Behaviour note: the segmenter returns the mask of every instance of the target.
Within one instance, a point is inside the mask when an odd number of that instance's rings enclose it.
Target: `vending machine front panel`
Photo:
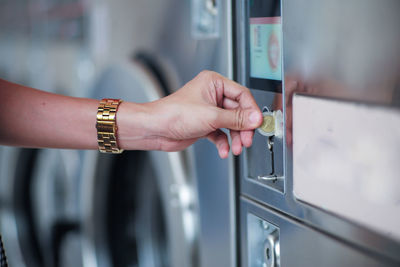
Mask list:
[[[300,223],[261,205],[244,198],[240,200],[241,214],[241,263],[241,267],[266,266],[276,267],[283,266],[325,266],[329,267],[344,266],[396,266],[396,263],[370,251],[364,249],[350,244],[319,231],[313,228]]]

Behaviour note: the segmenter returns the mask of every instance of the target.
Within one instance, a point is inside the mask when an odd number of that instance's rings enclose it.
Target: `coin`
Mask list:
[[[275,121],[273,115],[267,114],[269,115],[264,115],[263,120],[263,122],[261,126],[260,125],[260,130],[261,130],[266,133],[273,133],[275,130]]]

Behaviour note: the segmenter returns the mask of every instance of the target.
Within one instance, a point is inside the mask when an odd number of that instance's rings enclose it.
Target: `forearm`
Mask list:
[[[0,114],[0,118],[3,125],[0,135],[0,143],[7,145],[30,147],[44,147],[67,148],[92,149],[96,148],[96,131],[95,127],[96,113],[98,101],[96,100],[70,97],[53,94],[37,90],[5,81],[0,79],[0,95],[1,99]]]
[[[0,133],[0,143],[4,145],[20,146],[25,147],[41,147],[87,149],[97,149],[97,132],[95,127],[97,110],[99,101],[94,99],[69,97],[45,92],[37,90],[9,82],[4,80],[0,80],[0,95],[1,99],[0,112],[0,120],[2,123],[2,129]],[[119,143],[120,147],[126,149],[142,149],[146,148],[147,127],[144,127],[144,122],[149,120],[144,105],[132,103],[123,102],[118,110],[117,125],[119,129],[118,133],[120,138]]]
[[[214,72],[204,71],[176,92],[155,102],[140,104],[128,102],[123,102],[119,105],[116,116],[117,140],[119,148],[130,150],[153,150],[176,151],[186,148],[200,138],[206,137],[216,144],[221,157],[227,157],[229,150],[228,136],[219,128],[229,128],[232,141],[232,152],[237,155],[241,153],[243,146],[251,146],[254,128],[259,127],[262,121],[261,113],[248,89]],[[8,82],[0,79],[0,120],[2,128],[0,132],[0,144],[16,146],[85,149],[98,149],[97,141],[96,118],[99,100],[64,96],[41,91]]]

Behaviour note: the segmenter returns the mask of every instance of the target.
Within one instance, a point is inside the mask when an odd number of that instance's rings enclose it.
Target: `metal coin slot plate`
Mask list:
[[[248,266],[276,267],[280,267],[280,253],[279,232],[279,228],[272,224],[250,213],[247,216],[247,223],[248,245]]]
[[[244,163],[244,173],[245,177],[252,181],[255,181],[269,187],[282,193],[284,192],[284,164],[283,147],[284,143],[283,134],[284,131],[283,114],[280,109],[272,110],[278,100],[276,100],[277,94],[269,92],[265,92],[258,90],[252,90],[252,92],[255,97],[257,103],[262,110],[264,118],[264,122],[261,127],[257,129],[254,138],[252,147],[245,150]]]
[[[282,181],[283,177],[276,174],[275,171],[274,147],[274,141],[275,137],[278,138],[282,138],[283,134],[283,116],[281,110],[273,111],[269,111],[268,107],[263,107],[263,122],[261,126],[257,129],[260,134],[268,137],[267,140],[267,146],[270,157],[270,161],[271,171],[268,175],[258,175],[257,178],[262,181],[269,181],[276,182],[278,179]]]

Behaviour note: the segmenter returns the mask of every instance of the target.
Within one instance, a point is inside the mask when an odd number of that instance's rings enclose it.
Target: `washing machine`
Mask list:
[[[5,245],[9,264],[13,266],[80,266],[79,215],[79,180],[81,151],[1,147],[0,193],[1,205],[0,217],[1,231]],[[3,19],[1,23],[2,33],[0,37],[1,55],[5,60],[0,65],[1,78],[50,92],[84,97],[86,88],[92,77],[93,67],[88,57],[86,40],[84,36],[88,11],[81,1],[71,1],[63,3],[52,1],[43,1],[32,5],[18,1],[3,1],[1,10]],[[68,9],[72,11],[68,17],[65,12]]]
[[[399,16],[400,6],[398,1],[319,1],[308,0],[298,1],[255,0],[251,1],[236,1],[236,44],[237,81],[250,88],[264,116],[261,129],[256,130],[252,147],[245,150],[236,162],[238,187],[238,210],[240,266],[399,266],[400,237],[398,228],[400,224],[399,185],[399,168],[396,162],[400,155],[399,62],[400,35],[396,25],[400,24]],[[379,16],[379,21],[370,19]]]
[[[162,258],[153,255],[165,255],[165,246],[157,246],[157,240],[165,240],[159,244],[167,244],[171,253],[165,262],[172,262],[172,266],[236,266],[235,182],[233,175],[233,158],[226,160],[220,159],[214,146],[206,140],[200,140],[187,151],[176,153],[152,152],[131,152],[132,161],[138,157],[144,157],[143,166],[153,166],[150,174],[138,174],[138,177],[146,175],[155,177],[144,183],[138,180],[138,184],[132,187],[115,184],[108,188],[104,173],[114,172],[116,167],[109,163],[115,156],[97,156],[92,152],[86,152],[91,163],[85,164],[89,169],[91,180],[86,180],[93,189],[104,185],[104,189],[95,191],[83,190],[88,193],[84,213],[88,217],[85,221],[85,251],[94,257],[86,257],[92,264],[108,262],[124,251],[108,251],[108,261],[94,255],[107,255],[95,251],[107,251],[107,238],[119,240],[128,246],[140,225],[145,224],[155,228],[141,232],[141,238],[147,243],[136,243],[142,252],[143,261],[153,264]],[[204,69],[213,70],[229,77],[233,75],[232,52],[232,9],[230,1],[163,1],[163,13],[157,15],[158,26],[155,38],[148,42],[144,50],[133,57],[134,62],[161,69],[169,88],[169,94],[181,87]],[[131,207],[125,211],[136,224],[128,235],[118,226],[125,225],[122,216],[110,222],[115,231],[107,237],[100,234],[102,225],[94,226],[105,213],[103,193],[107,190],[112,190],[109,194],[122,195],[126,194],[139,196],[126,189],[148,188],[148,185],[156,185],[146,194],[146,189],[140,190],[148,208],[146,212],[141,208]],[[160,97],[160,93],[143,91],[134,91],[129,81],[122,85],[121,80],[131,81],[132,77],[146,77],[140,69],[130,61],[122,66],[114,66],[105,73],[94,96],[99,97],[120,95],[127,100],[142,101],[149,101]],[[163,211],[165,224],[162,228],[162,218],[158,220],[149,211],[150,207],[154,212],[161,207]],[[135,182],[131,180],[127,174],[125,182],[132,186]],[[122,207],[116,196],[114,206]],[[149,235],[152,230],[152,239],[143,238]],[[152,63],[145,58],[150,54]],[[160,234],[163,227],[166,235]],[[120,183],[109,178],[112,183]],[[131,255],[133,259],[141,255]],[[162,201],[157,204],[157,197]]]
[[[164,6],[165,14],[161,21],[160,33],[152,49],[158,53],[167,66],[171,66],[178,77],[179,87],[205,69],[216,71],[229,78],[233,78],[233,46],[232,37],[233,33],[232,14],[232,1],[210,0],[193,0],[191,1],[171,1]],[[198,198],[199,234],[199,266],[236,266],[237,262],[236,243],[237,232],[236,223],[236,205],[235,201],[236,187],[234,176],[234,167],[232,154],[228,159],[220,159],[214,145],[207,140],[203,139],[193,144],[197,194]]]
[[[10,264],[21,266],[235,266],[236,260],[233,159],[221,160],[214,146],[206,140],[201,140],[186,151],[168,153],[157,151],[126,151],[121,155],[106,155],[93,151],[1,148],[1,228]],[[232,78],[231,6],[229,1],[164,1],[155,5],[151,2],[93,1],[93,6],[86,7],[89,16],[80,20],[88,24],[90,38],[78,44],[80,61],[75,68],[78,79],[72,81],[63,68],[48,70],[56,75],[42,83],[30,83],[33,87],[48,88],[56,81],[61,81],[56,92],[96,98],[119,97],[125,101],[144,102],[153,101],[178,89],[204,69],[214,70]],[[31,69],[38,71],[44,66],[52,66],[47,62],[32,61],[36,67]],[[32,53],[35,60],[46,52],[41,49]],[[58,66],[66,62],[66,58],[55,57]]]
[[[79,220],[79,189],[77,181],[80,167],[79,152],[71,150],[27,149],[3,148],[2,152],[2,204],[2,233],[10,264],[21,266],[82,266],[76,255],[80,255]]]
[[[187,151],[171,153],[159,152],[129,152],[120,156],[99,155],[92,151],[86,152],[83,185],[82,207],[85,262],[90,266],[101,266],[123,262],[138,261],[147,266],[165,266],[236,266],[235,182],[233,178],[233,158],[226,160],[220,159],[214,146],[206,140],[200,140]],[[164,94],[174,92],[204,69],[213,70],[231,78],[233,73],[232,54],[231,3],[227,1],[162,1],[162,13],[156,8],[151,8],[148,13],[156,14],[156,35],[131,56],[132,60],[112,65],[98,78],[98,82],[91,96],[96,98],[119,95],[123,100],[139,102],[155,100]],[[121,245],[110,249],[110,240]],[[157,76],[158,84],[154,85],[154,76]],[[126,257],[122,257],[128,251],[134,251]],[[142,23],[139,28],[143,29],[146,23]],[[146,224],[149,228],[140,228]],[[106,216],[108,221],[101,220]],[[134,87],[140,82],[144,84]],[[123,165],[130,161],[131,165]],[[149,68],[153,74],[149,75]],[[131,173],[137,173],[134,177]],[[141,205],[135,206],[135,202]]]

